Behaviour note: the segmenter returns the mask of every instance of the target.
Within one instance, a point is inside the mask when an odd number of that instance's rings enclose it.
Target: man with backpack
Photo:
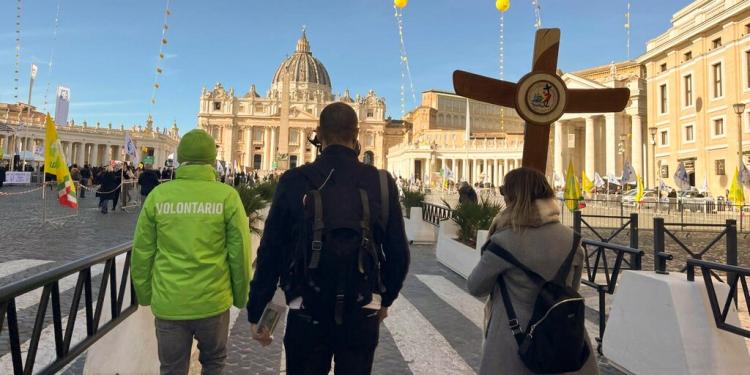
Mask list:
[[[358,119],[353,109],[345,103],[333,103],[321,112],[318,133],[322,154],[313,163],[288,171],[279,180],[258,252],[256,273],[251,286],[248,314],[253,338],[265,346],[271,343],[271,333],[264,327],[259,328],[258,323],[278,284],[284,291],[289,311],[284,341],[287,374],[328,374],[333,357],[336,374],[370,374],[381,321],[387,317],[388,308],[398,296],[408,270],[410,256],[395,182],[390,175],[358,161]]]

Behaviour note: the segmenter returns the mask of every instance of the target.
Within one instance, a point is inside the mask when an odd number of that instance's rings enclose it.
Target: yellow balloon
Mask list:
[[[398,8],[403,8],[407,6],[408,2],[408,0],[394,0],[394,5]]]
[[[510,7],[510,0],[497,0],[496,3],[496,7],[500,12],[504,12],[508,10]]]

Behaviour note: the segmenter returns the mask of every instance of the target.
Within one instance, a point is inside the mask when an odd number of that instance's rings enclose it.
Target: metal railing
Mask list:
[[[6,320],[14,374],[18,375],[35,373],[46,374],[54,374],[82,353],[130,315],[138,309],[134,289],[130,286],[130,295],[126,296],[126,287],[129,283],[131,254],[132,246],[128,243],[55,268],[45,272],[0,288],[0,335],[4,332]],[[39,288],[43,288],[28,346],[25,360],[20,340],[19,319],[15,300],[22,295]],[[39,371],[35,371],[36,357],[45,323],[45,315],[51,302],[56,359]],[[64,330],[59,283],[62,278],[78,273],[74,294]],[[86,335],[80,342],[72,343],[81,296],[84,300]],[[92,287],[92,267],[103,262],[104,267],[94,305]],[[105,308],[104,302],[108,290],[110,301],[110,320],[102,322],[102,314]],[[117,257],[124,254],[125,259],[118,289],[117,270]],[[125,297],[129,297],[130,306],[124,306]]]
[[[737,224],[735,220],[728,220],[723,224],[691,224],[671,223],[665,222],[665,218],[654,218],[654,271],[657,273],[667,273],[667,261],[672,259],[672,255],[666,253],[666,238],[669,237],[688,257],[688,261],[691,259],[703,259],[704,255],[709,251],[723,238],[725,239],[726,249],[725,247],[726,263],[736,267],[738,258],[737,251]],[[721,230],[718,234],[701,249],[697,250],[693,250],[677,237],[672,231],[667,228],[670,226],[678,226],[682,228],[705,227],[711,227]],[[687,265],[678,272],[684,272],[688,267]],[[717,274],[712,273],[719,280],[721,280]]]
[[[597,197],[597,199],[583,199],[577,209],[590,218],[589,223],[595,228],[619,228],[631,213],[639,213],[639,227],[643,229],[650,229],[654,218],[661,217],[671,223],[679,223],[682,229],[688,228],[690,224],[724,224],[726,220],[732,219],[737,222],[738,233],[750,233],[750,205],[736,206],[722,202],[705,202],[701,203],[682,201],[673,198],[666,202],[649,202],[637,203],[627,200],[623,202],[620,196]],[[566,200],[559,199],[562,214],[560,219],[563,224],[571,225],[574,219],[573,214],[565,206]],[[709,225],[690,229],[704,231],[711,231],[717,228]]]
[[[687,277],[690,282],[694,281],[695,277],[695,267],[700,268],[705,285],[712,312],[717,328],[748,338],[750,338],[750,330],[744,328],[727,322],[728,314],[733,303],[736,307],[739,302],[738,295],[738,283],[741,283],[745,304],[748,312],[750,309],[750,294],[748,290],[748,286],[747,277],[750,276],[750,268],[739,267],[735,266],[695,259],[689,259],[687,262]],[[719,300],[716,290],[713,284],[713,276],[718,272],[726,272],[729,289],[722,306],[720,309]]]
[[[422,217],[423,221],[427,222],[435,226],[439,226],[440,222],[452,218],[453,211],[448,207],[431,203],[423,202],[422,205]]]
[[[615,290],[619,276],[622,270],[641,270],[641,262],[644,252],[633,248],[605,242],[589,240],[583,240],[581,244],[585,254],[584,263],[586,274],[581,283],[596,290],[598,294],[599,304],[599,337],[596,338],[598,343],[598,349],[601,353],[601,345],[606,326],[606,305],[605,294],[613,294]],[[629,265],[624,258],[626,254],[631,256],[631,261]],[[597,276],[604,276],[604,283],[601,282],[601,278],[597,281]],[[623,268],[624,264],[628,267]]]

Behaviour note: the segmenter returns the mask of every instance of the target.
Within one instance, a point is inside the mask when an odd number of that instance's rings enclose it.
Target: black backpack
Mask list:
[[[511,253],[490,241],[484,248],[522,270],[536,284],[541,287],[536,299],[531,318],[524,332],[521,327],[514,309],[503,276],[497,278],[509,321],[509,326],[518,344],[518,352],[522,361],[529,370],[540,374],[578,371],[586,362],[590,354],[585,335],[585,311],[584,298],[572,288],[565,286],[565,282],[570,271],[572,262],[579,245],[580,235],[575,233],[572,248],[552,281],[548,281],[516,259]]]
[[[299,236],[289,264],[288,281],[281,284],[288,296],[301,296],[303,307],[316,321],[331,322],[341,325],[349,312],[359,309],[371,302],[373,293],[381,294],[386,291],[382,283],[380,265],[385,260],[380,244],[376,244],[373,235],[377,217],[371,210],[368,192],[359,185],[361,177],[336,178],[335,170],[327,171],[327,178],[311,164],[301,168],[301,172],[315,188],[307,192],[303,200],[304,210]],[[380,170],[380,222],[385,224],[388,216],[387,172]]]

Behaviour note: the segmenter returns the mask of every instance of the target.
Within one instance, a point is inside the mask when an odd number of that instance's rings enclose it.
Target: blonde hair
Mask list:
[[[524,167],[510,171],[504,178],[504,184],[500,189],[506,203],[506,208],[500,215],[498,227],[506,227],[510,226],[514,231],[518,231],[523,227],[531,225],[539,221],[539,213],[535,202],[540,199],[549,199],[554,197],[554,191],[543,174],[536,170]]]

